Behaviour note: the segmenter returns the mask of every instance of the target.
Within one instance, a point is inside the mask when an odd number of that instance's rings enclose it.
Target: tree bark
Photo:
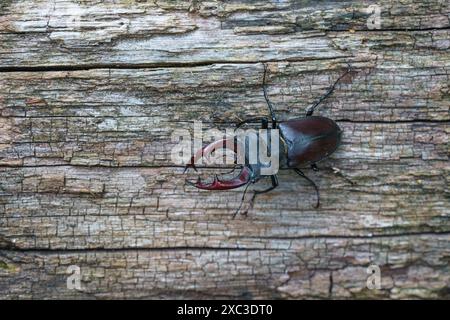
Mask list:
[[[450,11],[448,1],[377,1],[381,11],[381,29],[368,29],[371,1],[322,2],[316,1],[255,2],[239,1],[82,1],[9,0],[0,2],[0,299],[37,298],[255,298],[449,298],[450,276],[449,127],[450,117]],[[280,121],[301,116],[351,66],[351,71],[315,112],[336,120],[343,131],[343,145],[326,161],[319,163],[320,171],[304,170],[321,188],[321,208],[314,209],[315,189],[286,167],[279,173],[280,188],[258,197],[246,216],[232,217],[240,202],[243,189],[224,192],[199,191],[185,184],[185,178],[195,178],[194,172],[183,175],[183,168],[171,160],[173,130],[183,128],[193,132],[193,121],[203,121],[204,128],[229,128],[241,119],[269,114],[262,90],[263,62],[268,66],[267,91]],[[367,266],[379,265],[381,273],[381,289],[372,290],[367,287]],[[67,289],[68,267],[74,265],[81,268],[82,289]],[[249,190],[265,189],[270,181],[263,181]],[[217,173],[217,169],[201,168],[202,175]]]

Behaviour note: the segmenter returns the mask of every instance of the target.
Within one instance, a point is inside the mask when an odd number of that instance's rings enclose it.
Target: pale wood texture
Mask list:
[[[1,0],[0,5],[0,298],[449,298],[450,220],[449,188],[450,78],[450,13],[448,1],[378,1],[382,10],[381,30],[367,29],[369,1],[91,1]],[[335,167],[339,172],[305,170],[321,188],[322,204],[318,210],[312,207],[315,197],[312,187],[285,168],[280,172],[280,188],[259,197],[247,216],[231,217],[239,205],[242,189],[226,192],[204,192],[185,185],[183,169],[170,162],[171,134],[176,127],[192,130],[194,120],[203,120],[206,127],[227,128],[240,118],[268,114],[262,90],[263,61],[269,66],[268,93],[281,120],[300,116],[351,65],[353,71],[339,83],[333,95],[318,109],[318,113],[336,119],[344,131],[342,147],[320,167]],[[82,291],[66,289],[67,269],[71,264],[82,267]],[[371,263],[381,266],[382,290],[368,290],[366,269]],[[269,185],[267,180],[253,188],[261,189]],[[206,175],[218,170],[202,169]]]

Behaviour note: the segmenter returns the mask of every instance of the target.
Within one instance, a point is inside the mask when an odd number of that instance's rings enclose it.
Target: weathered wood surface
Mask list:
[[[449,192],[450,50],[449,2],[445,1],[378,1],[382,11],[381,30],[367,30],[367,8],[372,2],[347,2],[295,1],[278,2],[152,1],[1,1],[0,6],[0,298],[240,298],[449,298],[450,216]],[[268,113],[261,89],[263,61],[269,62],[268,93],[281,120],[299,116],[351,65],[354,70],[339,83],[334,94],[320,107],[319,113],[336,119],[344,130],[343,146],[321,166],[338,168],[340,173],[306,171],[321,187],[322,205],[318,210],[311,207],[315,196],[310,186],[286,169],[280,173],[280,188],[259,198],[247,217],[230,218],[239,204],[242,190],[212,193],[185,186],[181,168],[170,162],[171,132],[180,127],[192,129],[194,119],[205,121],[205,127],[228,127],[239,118]],[[67,266],[80,265],[83,274],[82,291],[66,289]],[[381,266],[382,290],[369,290],[366,286],[368,264]],[[266,182],[254,188],[265,188]]]

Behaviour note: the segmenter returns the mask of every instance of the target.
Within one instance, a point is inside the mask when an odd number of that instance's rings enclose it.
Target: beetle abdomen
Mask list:
[[[279,124],[280,132],[287,146],[287,163],[289,167],[296,167],[313,164],[329,156],[336,150],[340,143],[342,131],[334,121],[325,117],[313,116],[303,118],[290,120]]]

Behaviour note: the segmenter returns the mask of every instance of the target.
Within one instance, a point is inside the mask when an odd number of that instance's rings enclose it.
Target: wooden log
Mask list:
[[[0,2],[0,299],[27,298],[288,298],[449,298],[449,258],[450,254],[449,147],[450,98],[449,94],[450,44],[449,5],[447,1],[377,1],[381,14],[380,29],[372,29],[369,23],[371,1],[324,2],[320,1],[129,1],[9,0]],[[174,130],[182,128],[192,131],[194,121],[203,121],[204,129],[233,127],[239,119],[268,114],[262,90],[263,62],[268,65],[267,92],[281,121],[301,116],[351,66],[351,72],[339,82],[333,94],[321,106],[316,113],[336,119],[344,132],[342,145],[332,157],[320,164],[321,172],[305,171],[321,188],[321,207],[314,210],[315,193],[311,186],[285,167],[280,172],[280,188],[257,197],[253,209],[248,206],[252,191],[268,187],[268,180],[252,187],[241,211],[249,213],[232,219],[244,190],[203,192],[186,185],[185,178],[195,178],[195,173],[182,174],[183,168],[171,160]],[[69,265],[81,267],[82,290],[69,290],[66,284]],[[367,288],[367,266],[374,264],[381,268],[381,290]],[[201,175],[210,175],[223,169],[201,168]]]
[[[377,1],[381,11],[382,23],[374,34],[367,26],[371,13],[369,9],[372,1],[318,2],[314,1],[256,2],[237,1],[228,4],[221,1],[187,1],[182,3],[170,1],[109,1],[80,3],[66,0],[49,1],[45,0],[17,1],[7,0],[2,6],[0,42],[2,46],[1,65],[11,67],[94,66],[105,64],[120,65],[164,65],[180,63],[208,63],[220,61],[235,62],[252,62],[264,60],[305,60],[347,57],[373,47],[412,46],[419,49],[426,42],[444,49],[449,47],[448,36],[433,38],[434,29],[441,29],[448,35],[449,22],[448,18],[449,4],[445,1],[433,0],[425,2],[414,0],[409,0],[394,4],[388,0]],[[428,32],[419,34],[417,40],[415,30]],[[362,41],[369,38],[369,44]]]
[[[291,240],[289,249],[238,250],[230,249],[185,248],[166,250],[130,250],[110,251],[106,250],[61,252],[36,251],[22,252],[0,251],[0,294],[5,298],[75,298],[79,299],[130,298],[146,298],[199,299],[211,298],[211,292],[215,292],[214,297],[223,299],[300,298],[435,298],[445,298],[448,294],[446,284],[450,281],[448,272],[449,238],[445,235],[419,235],[370,239],[332,238],[323,239],[317,238]],[[367,290],[367,264],[378,263],[382,268],[381,290]],[[81,286],[79,290],[68,290],[67,283],[69,266],[79,266],[81,274]]]
[[[357,184],[351,185],[341,178],[328,173],[313,176],[321,188],[322,204],[319,210],[314,209],[315,195],[312,187],[288,171],[283,170],[280,176],[281,187],[270,194],[258,196],[254,209],[249,211],[248,218],[240,216],[233,221],[232,216],[239,206],[242,191],[218,192],[204,192],[185,185],[181,169],[86,169],[65,167],[47,168],[10,169],[2,172],[3,186],[0,209],[3,217],[0,231],[6,241],[19,249],[37,248],[42,249],[116,248],[190,246],[271,247],[271,239],[305,237],[395,235],[426,232],[449,232],[447,201],[444,200],[448,191],[447,175],[441,168],[447,165],[440,161],[433,167],[419,169],[411,161],[409,166],[391,166],[388,172],[385,165],[373,164],[351,172],[351,179]],[[267,182],[251,189],[262,189]],[[345,174],[351,169],[341,169]],[[248,199],[243,208],[248,207]],[[364,204],[363,209],[357,204]]]
[[[268,111],[261,89],[262,64],[246,65],[216,65],[208,67],[138,70],[96,70],[90,71],[35,73],[8,73],[0,82],[2,93],[0,104],[3,142],[0,146],[0,165],[37,165],[62,164],[115,166],[130,165],[170,165],[170,151],[174,145],[171,136],[175,128],[193,129],[193,120],[206,121],[204,127],[231,127],[238,121],[247,117],[266,115]],[[370,153],[372,159],[378,156],[396,159],[422,153],[424,157],[447,159],[446,147],[448,128],[442,121],[448,121],[450,104],[445,97],[448,87],[447,69],[431,67],[424,69],[412,66],[401,69],[381,66],[373,67],[370,62],[355,64],[355,72],[340,84],[334,95],[317,112],[337,119],[345,129],[345,138],[357,153],[346,155],[347,158],[370,156],[361,147],[365,143],[376,144]],[[319,61],[314,71],[300,63],[280,63],[270,64],[273,78],[270,79],[269,95],[281,120],[303,116],[306,108],[322,95],[333,82],[345,71],[346,65],[341,62],[329,69],[330,63]],[[431,125],[436,136],[430,135],[428,143],[425,136]],[[392,146],[407,141],[408,147]],[[387,134],[392,141],[388,143],[384,141]],[[436,147],[439,154],[430,154]]]

